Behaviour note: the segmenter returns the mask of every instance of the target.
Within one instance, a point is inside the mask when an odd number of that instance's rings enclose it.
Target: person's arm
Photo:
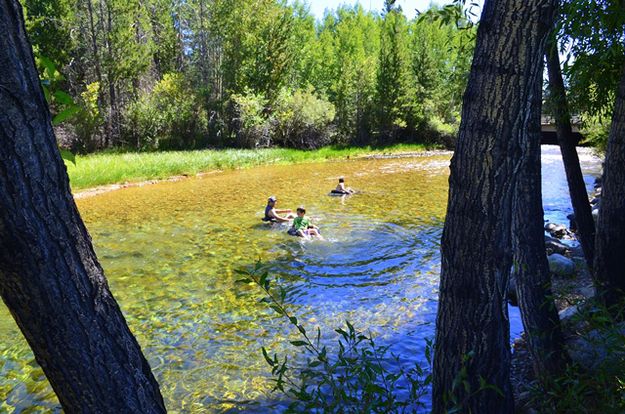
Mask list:
[[[281,214],[290,213],[293,211],[290,209],[281,209],[279,210],[277,209],[272,210],[275,211],[275,212]]]
[[[278,210],[273,209],[269,211],[269,216],[273,218],[278,222],[287,222],[291,221],[287,218],[282,217],[277,214],[276,215],[276,211],[280,211]]]

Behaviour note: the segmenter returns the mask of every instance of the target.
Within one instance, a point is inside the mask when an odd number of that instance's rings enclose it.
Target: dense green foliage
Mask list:
[[[561,49],[567,51],[569,59],[565,62],[564,71],[568,85],[568,96],[573,113],[579,114],[583,123],[584,131],[587,141],[603,150],[606,144],[610,121],[619,82],[625,62],[625,8],[620,0],[564,0],[561,10],[561,16],[558,27]]]
[[[362,6],[342,6],[316,21],[304,3],[279,0],[194,0],[187,2],[96,0],[27,0],[24,5],[28,29],[36,52],[56,64],[61,75],[57,87],[68,92],[82,110],[57,131],[63,145],[84,152],[113,147],[144,149],[192,149],[229,146],[254,148],[278,145],[301,148],[316,148],[330,143],[433,142],[455,130],[473,46],[461,47],[465,34],[453,24],[427,19],[409,21],[399,8],[389,5],[383,14],[365,11]],[[53,113],[63,109],[52,104]]]

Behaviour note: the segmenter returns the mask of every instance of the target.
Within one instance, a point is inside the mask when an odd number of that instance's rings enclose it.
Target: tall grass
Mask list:
[[[416,144],[400,144],[392,146],[376,148],[372,147],[326,147],[313,151],[276,148],[252,150],[246,149],[234,149],[214,150],[124,153],[106,152],[77,157],[75,165],[67,162],[67,167],[72,189],[76,190],[104,185],[166,178],[177,175],[192,175],[213,170],[244,168],[261,165],[274,164],[289,164],[309,162],[318,162],[328,160],[362,156],[372,154],[409,152],[426,150],[425,146]]]

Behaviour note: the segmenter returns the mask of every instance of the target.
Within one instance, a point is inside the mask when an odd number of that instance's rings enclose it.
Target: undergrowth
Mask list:
[[[618,312],[610,312],[594,300],[578,305],[578,312],[570,322],[575,332],[577,344],[574,351],[579,354],[562,374],[555,378],[548,379],[545,384],[536,386],[530,390],[532,396],[531,405],[542,413],[625,413],[625,322],[623,318],[623,306],[618,307]]]

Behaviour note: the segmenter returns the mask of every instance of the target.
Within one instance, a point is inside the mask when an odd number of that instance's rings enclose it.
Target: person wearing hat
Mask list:
[[[276,209],[277,198],[274,195],[268,198],[267,206],[265,208],[265,214],[262,220],[266,222],[273,222],[277,223],[288,222],[293,218],[292,210],[288,209]],[[288,214],[285,216],[280,216],[280,214]]]

